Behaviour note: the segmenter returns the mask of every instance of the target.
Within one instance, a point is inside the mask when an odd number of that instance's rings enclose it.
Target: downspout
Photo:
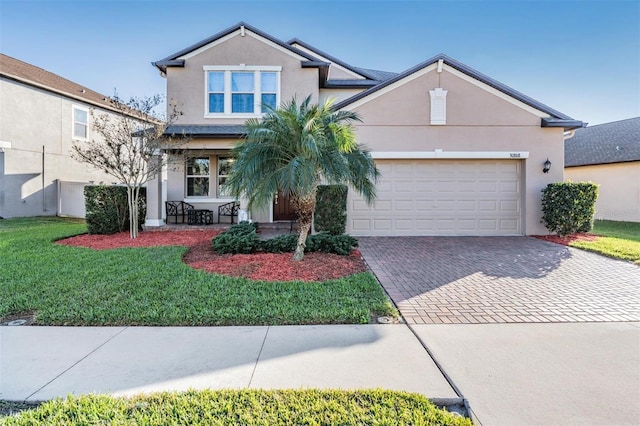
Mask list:
[[[568,139],[572,138],[575,134],[575,129],[573,129],[566,132],[565,131],[563,135],[565,142]]]

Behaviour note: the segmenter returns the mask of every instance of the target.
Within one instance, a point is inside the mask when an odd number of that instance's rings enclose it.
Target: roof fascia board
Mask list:
[[[333,89],[367,89],[374,86],[378,83],[371,81],[370,83],[362,84],[364,83],[356,84],[350,84],[346,82],[342,83],[333,83],[332,80],[328,80],[322,88]],[[357,81],[362,81],[361,79]]]
[[[540,112],[544,112],[547,117],[550,116],[560,120],[566,120],[572,122],[580,122],[545,105],[540,103],[529,97],[449,57],[443,54],[439,54],[374,87],[334,105],[334,109],[338,110],[348,106],[354,107],[363,104],[359,101],[391,86],[396,87],[396,83],[402,81],[407,77],[435,64],[442,59],[445,65],[447,65],[449,70],[454,69],[467,76],[474,80],[484,83],[486,87],[490,87],[504,94],[521,102],[521,104],[526,105]]]
[[[287,44],[293,45],[297,49],[305,52],[314,56],[323,61],[328,62],[335,67],[340,70],[359,79],[363,79],[372,78],[369,76],[367,76],[356,71],[353,68],[339,60],[306,44],[297,39],[293,39]]]
[[[190,46],[164,58],[154,63],[155,66],[162,70],[162,64],[166,62],[175,60],[181,58],[187,58],[192,56],[194,51],[200,52],[213,46],[210,45],[221,39],[227,40],[241,32],[243,26],[245,30],[245,36],[249,31],[253,36],[257,36],[278,46],[288,53],[300,57],[301,60],[315,60],[316,58],[312,57],[269,35],[243,22],[239,23],[215,34]]]
[[[256,33],[245,27],[244,34],[262,42],[270,46],[299,60],[304,61],[310,60],[310,58],[303,56],[289,48],[284,47],[278,43],[276,43],[271,39]],[[223,37],[213,41],[178,58],[181,59],[189,59],[207,50],[223,43],[233,38],[241,35],[241,30],[239,27],[237,30]]]
[[[333,106],[336,111],[348,105],[351,108],[357,108],[375,99],[412,81],[436,69],[437,62],[432,64],[414,72],[394,81],[380,84],[353,96]]]
[[[542,118],[541,127],[562,127],[568,130],[571,130],[585,127],[586,123],[579,120],[568,120],[552,118]]]
[[[572,118],[539,102],[532,98],[496,80],[491,78],[468,66],[458,61],[443,54],[439,55],[444,61],[444,63],[473,78],[497,90],[506,94],[511,97],[516,99],[523,103],[528,105],[553,117],[568,120],[573,120]]]
[[[549,114],[533,107],[483,82],[467,74],[457,70],[457,69],[444,63],[443,69],[449,72],[455,76],[483,90],[524,110],[535,115],[540,118],[545,118],[549,117]]]

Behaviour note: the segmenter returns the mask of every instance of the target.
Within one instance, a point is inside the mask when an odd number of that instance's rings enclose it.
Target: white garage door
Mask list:
[[[369,206],[351,190],[348,198],[347,231],[353,235],[521,235],[521,161],[513,160],[377,160],[376,163],[382,174],[382,178],[377,187],[378,196],[374,205]]]

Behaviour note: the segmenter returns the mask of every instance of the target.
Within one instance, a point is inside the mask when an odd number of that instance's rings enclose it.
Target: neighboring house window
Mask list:
[[[187,159],[186,171],[187,191],[187,197],[206,197],[209,195],[210,177],[210,161],[209,157],[192,157]]]
[[[273,66],[251,66],[241,65],[239,66],[205,66],[206,94],[205,117],[213,117],[226,116],[243,117],[258,116],[267,111],[265,105],[275,108],[279,102],[280,92],[280,75],[281,67]]]
[[[73,106],[73,139],[86,140],[88,139],[88,123],[89,113],[87,109],[82,108]]]
[[[230,195],[225,192],[223,186],[227,179],[233,164],[233,159],[226,156],[204,156],[202,157],[191,157],[187,159],[186,168],[186,175],[187,197],[209,197],[226,198]],[[212,173],[212,164],[213,166],[213,175]]]

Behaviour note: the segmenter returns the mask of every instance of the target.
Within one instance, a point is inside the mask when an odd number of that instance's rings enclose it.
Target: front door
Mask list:
[[[291,205],[290,198],[289,194],[286,194],[279,191],[274,199],[273,208],[273,221],[288,221],[295,220],[295,211]]]

